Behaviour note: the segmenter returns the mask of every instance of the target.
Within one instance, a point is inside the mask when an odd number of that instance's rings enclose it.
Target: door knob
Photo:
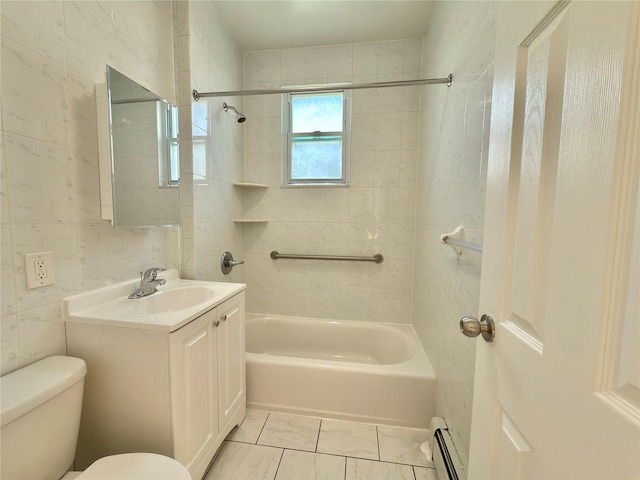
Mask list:
[[[492,342],[495,336],[495,325],[492,317],[484,313],[479,320],[471,316],[465,316],[460,321],[460,330],[465,336],[472,337],[477,337],[478,335],[482,335],[483,339],[488,342]]]

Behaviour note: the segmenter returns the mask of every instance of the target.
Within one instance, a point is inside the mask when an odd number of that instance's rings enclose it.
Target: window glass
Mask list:
[[[342,185],[347,184],[348,161],[346,107],[345,92],[339,91],[327,93],[290,94],[285,122],[287,126],[286,167],[285,184],[293,185],[333,184]]]
[[[292,132],[295,133],[320,131],[325,132],[338,131],[342,131],[343,125],[343,96],[341,91],[340,93],[304,95],[292,95]]]
[[[341,136],[332,136],[330,137],[298,137],[293,140],[291,145],[292,169],[291,175],[293,179],[342,179],[342,140]]]

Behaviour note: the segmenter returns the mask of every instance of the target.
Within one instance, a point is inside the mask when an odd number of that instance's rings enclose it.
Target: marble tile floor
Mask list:
[[[419,446],[429,438],[428,430],[384,426],[248,409],[244,422],[229,434],[204,480],[438,480],[433,464],[428,461]]]

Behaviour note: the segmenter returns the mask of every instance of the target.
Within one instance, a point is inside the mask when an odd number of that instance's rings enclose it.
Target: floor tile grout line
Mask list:
[[[378,430],[378,426],[377,425],[375,426],[376,432],[376,439],[378,455],[378,461],[383,461],[381,460],[380,447],[379,434]]]
[[[345,461],[344,474],[344,480],[346,480],[347,474],[347,466],[349,457],[345,457]]]
[[[271,412],[268,412],[264,422],[256,439],[255,444],[258,445],[258,443],[259,439],[263,432],[267,422],[271,414]]]
[[[284,454],[285,448],[281,449],[281,454],[276,471],[274,476],[274,480],[276,480],[280,466],[281,465]]]
[[[416,465],[408,463],[404,463],[395,461],[381,460],[377,460],[373,458],[360,457],[347,455],[338,453],[320,452],[308,450],[298,449],[290,447],[285,447],[274,445],[255,444],[236,440],[225,440],[225,443],[239,443],[247,445],[253,445],[261,447],[272,448],[304,453],[308,453],[336,457],[341,457],[347,459],[362,460],[374,462],[391,464],[393,465],[406,466],[418,468],[434,469],[436,468],[432,466]]]
[[[324,419],[320,418],[320,422],[319,426],[318,431],[316,442],[315,450],[313,451],[316,453],[320,453],[316,450],[318,450],[319,441],[320,433],[322,429],[322,424],[323,420]]]

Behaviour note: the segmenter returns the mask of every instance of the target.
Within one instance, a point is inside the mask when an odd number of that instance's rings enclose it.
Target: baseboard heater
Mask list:
[[[438,480],[467,480],[467,476],[460,458],[453,444],[452,438],[447,425],[444,419],[439,417],[435,417],[431,419],[430,428],[432,435],[430,443],[430,447],[437,474]]]

